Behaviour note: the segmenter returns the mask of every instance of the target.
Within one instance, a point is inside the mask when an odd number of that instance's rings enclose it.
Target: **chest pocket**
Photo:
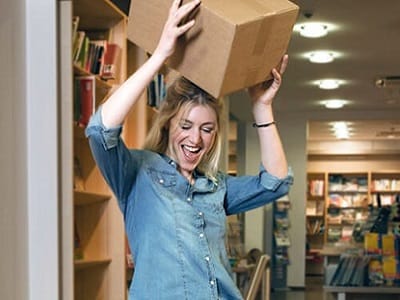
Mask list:
[[[158,191],[158,193],[162,195],[171,197],[175,192],[175,188],[177,184],[177,174],[172,173],[163,171],[159,171],[154,169],[148,169],[148,173],[151,179],[152,184],[154,188]]]
[[[149,169],[148,171],[153,183],[159,185],[163,187],[168,187],[175,186],[177,183],[177,175],[175,174],[163,171],[157,171],[153,169]]]

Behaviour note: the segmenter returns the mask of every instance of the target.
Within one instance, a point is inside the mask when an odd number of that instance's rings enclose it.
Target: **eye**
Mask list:
[[[211,133],[215,130],[214,129],[213,127],[207,127],[209,126],[205,127],[202,127],[202,130],[206,133]]]
[[[181,122],[180,125],[181,129],[185,130],[189,130],[192,126],[192,124],[187,122]]]

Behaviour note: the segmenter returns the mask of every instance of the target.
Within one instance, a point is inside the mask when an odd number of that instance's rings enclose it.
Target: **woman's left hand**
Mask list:
[[[260,104],[267,105],[271,105],[275,96],[279,89],[282,81],[282,75],[285,71],[288,63],[288,56],[289,55],[285,54],[282,59],[280,66],[279,73],[275,67],[272,71],[273,78],[264,82],[260,83],[248,88],[249,94],[253,101],[253,105]]]

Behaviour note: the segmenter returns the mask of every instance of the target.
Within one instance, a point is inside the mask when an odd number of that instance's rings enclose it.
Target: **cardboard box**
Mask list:
[[[203,0],[196,14],[196,25],[179,40],[176,51],[172,57],[168,60],[167,65],[192,81],[216,97],[240,90],[270,78],[272,68],[278,66],[282,57],[286,52],[299,9],[298,6],[287,0]],[[173,0],[131,0],[131,5],[128,24],[128,39],[151,54],[156,47]]]

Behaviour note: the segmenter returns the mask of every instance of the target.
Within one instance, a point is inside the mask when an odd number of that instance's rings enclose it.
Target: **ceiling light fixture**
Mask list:
[[[346,139],[350,138],[350,128],[349,128],[347,123],[343,121],[338,121],[340,122],[334,122],[332,125],[335,136],[339,139]]]
[[[330,51],[320,50],[322,51],[314,51],[306,54],[306,56],[309,60],[310,62],[315,63],[329,63],[333,61],[337,56],[334,52]]]
[[[325,36],[328,34],[328,25],[322,23],[316,22],[306,22],[308,23],[299,24],[294,27],[295,31],[299,32],[301,36],[309,38],[317,38]]]
[[[320,89],[324,89],[329,90],[338,88],[338,87],[344,82],[337,79],[324,79],[317,81],[314,83],[318,85]]]
[[[342,108],[346,103],[347,105],[347,101],[340,99],[332,99],[328,100],[322,101],[322,103],[326,108],[331,109],[337,109]]]

